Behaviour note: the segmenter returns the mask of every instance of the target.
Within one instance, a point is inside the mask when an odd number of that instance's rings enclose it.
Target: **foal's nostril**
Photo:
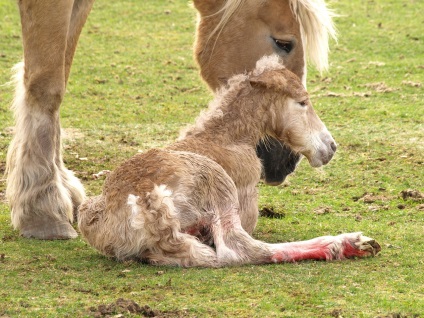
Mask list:
[[[335,142],[331,142],[330,146],[333,151],[336,152],[337,146]]]

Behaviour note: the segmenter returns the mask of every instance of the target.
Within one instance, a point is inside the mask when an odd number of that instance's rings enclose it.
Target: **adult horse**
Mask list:
[[[77,234],[71,225],[74,212],[85,196],[82,184],[63,164],[61,149],[61,136],[59,118],[59,108],[64,95],[77,42],[94,0],[19,0],[23,39],[24,62],[17,65],[15,74],[16,90],[13,105],[16,121],[15,134],[7,154],[7,184],[6,195],[11,207],[12,224],[23,236],[41,239],[62,239],[75,238]],[[203,78],[213,91],[233,74],[252,69],[259,58],[266,54],[276,53],[280,55],[287,67],[306,83],[306,55],[320,69],[327,67],[328,37],[335,35],[330,12],[322,0],[194,0],[194,4],[199,13],[195,50],[195,54]],[[286,150],[274,140],[268,148],[258,145],[258,154],[263,158],[265,179],[269,184],[279,184],[295,167],[300,157]]]

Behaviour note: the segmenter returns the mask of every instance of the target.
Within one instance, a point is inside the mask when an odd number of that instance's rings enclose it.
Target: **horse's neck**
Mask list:
[[[195,125],[188,129],[182,139],[169,147],[169,149],[192,152],[208,157],[222,166],[238,186],[259,182],[261,165],[256,153],[256,146],[265,135],[265,110],[260,104],[247,95],[231,98],[232,102],[228,104],[224,101],[217,100],[221,105],[211,109],[199,117]]]

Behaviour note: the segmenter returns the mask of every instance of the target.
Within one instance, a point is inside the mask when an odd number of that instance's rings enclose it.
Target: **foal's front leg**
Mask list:
[[[355,233],[345,233],[335,236],[324,236],[305,241],[283,243],[279,244],[271,244],[270,248],[273,252],[271,259],[274,263],[287,262],[295,262],[305,260],[338,260],[359,257],[363,257],[374,256],[380,252],[381,248],[378,242],[371,238],[364,236],[359,232]]]
[[[73,54],[65,53],[70,50],[75,50],[76,40],[69,47],[69,33],[74,37],[81,31],[72,24],[75,8],[74,1],[59,1],[48,0],[38,1],[19,1],[22,27],[24,54],[24,62],[17,66],[17,72],[15,76],[16,90],[13,105],[16,120],[15,135],[7,154],[7,187],[6,194],[12,209],[12,225],[19,230],[23,236],[44,239],[64,239],[73,238],[78,235],[70,223],[73,219],[74,206],[79,204],[84,197],[84,190],[80,182],[68,171],[64,168],[60,151],[61,143],[59,115],[59,109],[65,90],[65,84]]]
[[[293,242],[274,244],[266,243],[252,238],[245,230],[242,225],[237,208],[232,209],[223,209],[221,208],[213,227],[214,241],[217,251],[218,261],[221,265],[277,263],[294,262],[305,260],[337,260],[358,257],[374,256],[381,251],[380,245],[373,239],[362,235],[362,233],[346,233],[335,236],[324,236],[305,241]]]

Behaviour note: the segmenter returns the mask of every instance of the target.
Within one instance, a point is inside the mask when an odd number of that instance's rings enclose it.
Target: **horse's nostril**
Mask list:
[[[333,151],[336,152],[337,146],[335,142],[331,142],[330,146]]]

